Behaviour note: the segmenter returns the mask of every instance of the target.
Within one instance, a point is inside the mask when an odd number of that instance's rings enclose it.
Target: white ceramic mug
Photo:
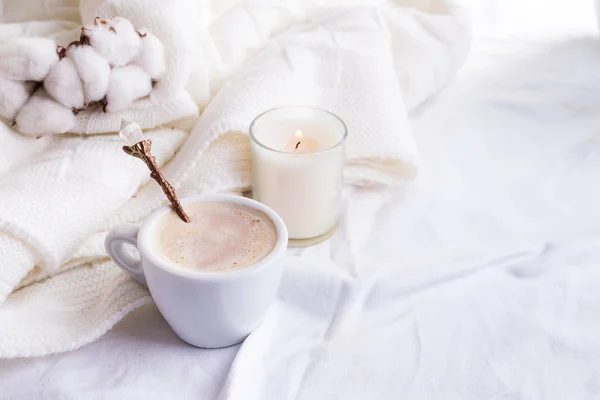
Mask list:
[[[275,298],[283,271],[283,260],[288,238],[287,229],[282,219],[270,208],[254,200],[232,195],[201,195],[181,199],[182,205],[199,202],[225,202],[242,204],[263,212],[274,222],[278,237],[275,247],[267,257],[248,267],[224,272],[200,272],[183,269],[155,251],[153,244],[154,227],[158,219],[171,210],[170,206],[162,207],[150,215],[139,228],[130,224],[118,226],[109,233],[105,242],[106,250],[114,262],[141,283],[147,286],[162,315],[180,338],[192,345],[205,348],[225,347],[240,342],[260,324],[268,307]],[[140,259],[133,258],[124,248],[125,243],[134,246],[139,250]]]

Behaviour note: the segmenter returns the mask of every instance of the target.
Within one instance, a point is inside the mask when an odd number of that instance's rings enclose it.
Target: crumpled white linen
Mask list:
[[[446,84],[465,59],[469,44],[468,24],[462,9],[442,0],[345,6],[332,3],[322,9],[301,3],[282,6],[269,2],[241,2],[213,13],[211,3],[124,1],[82,1],[79,8],[82,20],[115,14],[131,19],[136,26],[146,26],[162,39],[170,56],[165,87],[179,87],[186,78],[187,95],[205,109],[199,119],[181,119],[147,132],[154,142],[153,148],[168,178],[181,195],[213,191],[238,191],[249,187],[250,169],[247,130],[253,116],[274,105],[303,103],[330,108],[347,120],[350,130],[347,176],[350,181],[365,185],[397,183],[416,176],[421,162],[407,122],[407,113]],[[148,294],[122,282],[123,275],[107,260],[102,244],[106,231],[120,222],[138,222],[166,200],[155,182],[149,182],[145,165],[121,152],[117,135],[65,135],[37,140],[23,138],[4,124],[0,128],[0,138],[9,150],[2,162],[0,186],[0,303],[0,357],[32,356],[70,350],[96,339],[134,308],[149,301]],[[38,25],[28,21],[17,23],[22,34],[33,28],[54,29],[53,36],[71,34],[61,30],[65,23]],[[82,120],[87,132],[97,132],[104,121]],[[145,111],[155,117],[160,113],[153,107]],[[85,286],[94,289],[83,296],[81,291]],[[163,120],[155,119],[144,126],[153,126]]]
[[[329,398],[360,399],[366,398],[395,399],[402,397],[424,399],[451,398],[451,394],[463,399],[505,398],[558,399],[568,396],[579,399],[590,399],[600,391],[593,383],[593,373],[600,370],[600,354],[597,349],[600,326],[593,321],[600,299],[593,288],[600,280],[600,272],[593,268],[600,258],[600,240],[583,244],[559,246],[551,244],[512,253],[475,265],[454,264],[451,272],[400,269],[394,264],[382,265],[383,260],[363,260],[364,272],[357,277],[324,262],[310,266],[300,258],[290,265],[281,288],[279,299],[260,328],[241,345],[220,393],[219,399],[325,399]]]

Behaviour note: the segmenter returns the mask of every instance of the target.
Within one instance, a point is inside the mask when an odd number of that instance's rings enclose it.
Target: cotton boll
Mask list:
[[[13,121],[18,111],[27,101],[31,95],[37,83],[32,81],[18,81],[5,78],[0,76],[0,115],[10,121]]]
[[[144,71],[148,73],[153,80],[159,79],[166,69],[164,47],[161,41],[154,35],[150,33],[141,33],[140,43],[141,41],[140,49],[140,53],[134,61],[134,64],[140,66]]]
[[[36,136],[50,134],[60,134],[68,131],[75,126],[76,120],[74,115],[71,109],[62,105],[50,97],[43,88],[39,88],[21,108],[18,113],[15,120],[18,128],[21,133],[32,136]]]
[[[140,46],[140,37],[129,20],[119,17],[114,17],[107,20],[97,18],[94,23],[86,26],[82,30],[82,38],[84,43],[88,41],[99,53],[109,61],[110,65],[116,67],[123,66],[129,63],[139,54]]]
[[[98,101],[104,98],[108,89],[110,74],[110,67],[108,61],[98,53],[95,49],[90,46],[83,45],[75,46],[69,46],[67,57],[72,60],[83,84],[86,104],[94,101]]]
[[[109,87],[106,98],[107,102],[106,111],[110,112],[119,111],[127,108],[137,99],[147,96],[152,91],[152,83],[149,75],[137,65],[130,65],[122,67],[114,68],[111,71]]]
[[[84,87],[78,72],[72,59],[67,56],[58,62],[52,69],[44,81],[44,87],[49,95],[64,106],[78,110],[83,108],[85,102]]]
[[[6,77],[11,79],[18,80],[42,81],[59,59],[56,49],[58,49],[54,41],[50,39],[37,37],[31,37],[29,38],[21,38],[11,39],[0,44],[0,73]]]

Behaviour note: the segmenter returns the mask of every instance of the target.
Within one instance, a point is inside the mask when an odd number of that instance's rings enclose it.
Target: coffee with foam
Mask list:
[[[248,267],[266,257],[275,247],[277,240],[277,230],[271,219],[261,211],[242,204],[225,202],[201,202],[184,205],[185,210],[190,219],[190,223],[184,223],[173,210],[161,217],[155,227],[154,243],[159,253],[182,268],[195,271],[208,272],[216,272],[233,270]]]

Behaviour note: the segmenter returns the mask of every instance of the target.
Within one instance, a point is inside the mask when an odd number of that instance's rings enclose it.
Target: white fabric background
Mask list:
[[[209,351],[192,348],[178,340],[152,305],[140,308],[98,341],[73,352],[36,359],[0,361],[0,396],[7,398],[125,398],[330,399],[596,399],[600,397],[600,213],[600,121],[600,41],[595,27],[593,1],[473,1],[480,34],[456,82],[413,116],[412,125],[425,168],[415,184],[386,191],[347,189],[345,217],[340,230],[327,244],[304,250],[293,250],[279,299],[260,328],[241,346]],[[294,288],[308,288],[320,302],[297,304],[308,297]],[[308,268],[299,256],[313,261]]]

